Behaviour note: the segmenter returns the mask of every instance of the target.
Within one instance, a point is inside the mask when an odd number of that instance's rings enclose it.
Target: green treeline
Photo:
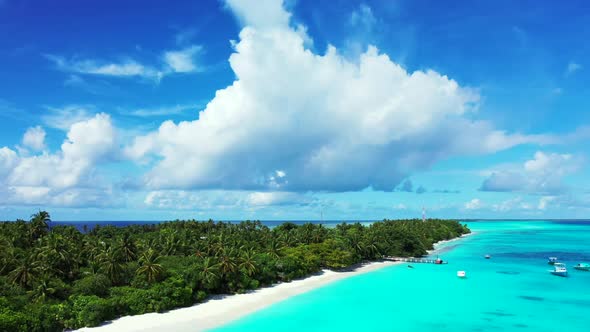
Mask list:
[[[423,256],[437,241],[455,238],[470,231],[457,221],[445,220],[386,220],[368,225],[342,223],[333,228],[309,223],[300,225],[286,223],[271,229],[256,220],[238,223],[175,221],[154,225],[136,225],[124,227],[98,226],[85,234],[70,226],[51,226],[50,215],[43,211],[33,215],[30,221],[0,222],[0,331],[58,331],[96,325],[123,315],[135,315],[150,312],[160,312],[201,302],[213,294],[239,293],[280,282],[286,282],[312,274],[324,269],[342,269],[361,262],[379,260],[383,255],[400,256]]]

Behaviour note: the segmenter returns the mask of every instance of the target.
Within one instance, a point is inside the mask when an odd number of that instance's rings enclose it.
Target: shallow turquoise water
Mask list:
[[[345,279],[308,293],[291,298],[225,326],[215,331],[483,331],[590,331],[590,272],[575,271],[572,266],[581,261],[590,262],[590,222],[578,223],[531,221],[486,221],[466,223],[477,234],[443,245],[440,256],[451,262],[447,265],[414,264],[414,269],[408,269],[406,265],[389,267],[374,272]],[[570,273],[568,279],[548,274],[547,256],[556,256],[568,265]],[[460,279],[455,276],[457,270],[466,270],[468,278]],[[482,259],[485,254],[493,255],[491,260]]]

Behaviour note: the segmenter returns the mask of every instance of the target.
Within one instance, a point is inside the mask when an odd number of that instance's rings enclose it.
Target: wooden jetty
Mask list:
[[[407,262],[414,263],[435,264],[448,264],[448,261],[443,261],[443,260],[439,258],[435,259],[425,258],[403,257],[402,257],[383,256],[384,261],[385,260],[397,262]]]

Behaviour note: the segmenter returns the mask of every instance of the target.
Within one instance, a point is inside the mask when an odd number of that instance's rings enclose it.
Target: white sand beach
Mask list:
[[[123,331],[127,332],[140,331],[162,331],[189,332],[202,331],[221,326],[276,303],[323,286],[338,280],[373,271],[400,263],[385,261],[368,263],[350,271],[339,272],[325,270],[320,274],[287,283],[278,284],[248,293],[215,297],[203,303],[185,308],[177,309],[163,313],[154,313],[132,316],[125,316],[95,328],[83,328],[76,331],[99,332],[106,332]]]

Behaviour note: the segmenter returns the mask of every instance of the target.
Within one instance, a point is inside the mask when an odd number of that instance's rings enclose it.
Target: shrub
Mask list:
[[[111,283],[108,277],[102,274],[93,274],[76,281],[72,289],[73,294],[80,295],[96,295],[102,297],[107,296],[110,286],[111,288]]]

